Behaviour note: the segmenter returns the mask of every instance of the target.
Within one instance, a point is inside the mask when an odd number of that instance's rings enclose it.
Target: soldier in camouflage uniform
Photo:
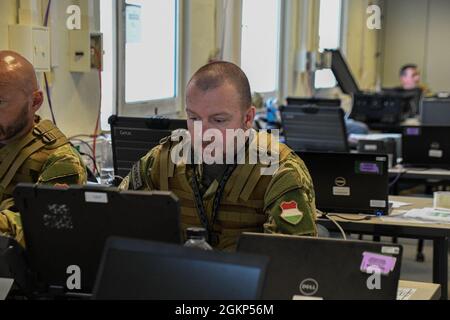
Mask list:
[[[184,230],[190,227],[203,227],[208,231],[210,244],[220,250],[232,250],[236,247],[237,239],[242,232],[260,232],[310,236],[317,236],[315,198],[312,180],[304,163],[293,151],[283,144],[279,144],[279,167],[273,175],[261,175],[261,168],[265,167],[262,163],[252,164],[248,161],[244,164],[208,164],[192,165],[181,162],[174,165],[170,153],[177,144],[170,137],[164,140],[136,164],[130,174],[121,185],[122,189],[171,191],[177,195],[181,204],[181,223]],[[251,106],[251,93],[248,79],[239,67],[227,62],[214,62],[200,69],[191,80],[187,88],[187,102],[188,126],[191,136],[194,136],[193,128],[195,122],[201,122],[204,130],[213,128],[219,130],[225,138],[225,129],[240,129],[247,130],[252,127],[256,109]],[[268,139],[267,144],[271,141],[270,136],[263,133],[257,133],[256,140]],[[203,148],[207,147],[209,143],[203,143]],[[152,214],[165,214],[158,212]]]
[[[21,226],[20,215],[14,207],[13,192],[16,185],[23,182],[56,185],[82,184],[86,182],[86,169],[79,154],[70,144],[67,138],[49,121],[44,121],[34,115],[43,103],[43,93],[38,88],[36,76],[33,66],[24,58],[16,53],[8,51],[0,51],[0,235],[13,237],[24,246],[23,230]]]

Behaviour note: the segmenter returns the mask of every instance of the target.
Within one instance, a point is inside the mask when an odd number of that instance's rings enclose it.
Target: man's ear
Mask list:
[[[32,106],[33,112],[37,112],[43,104],[44,100],[43,92],[39,90],[33,93],[33,97]]]
[[[247,110],[245,117],[245,123],[246,129],[250,129],[253,127],[256,114],[256,108],[253,106],[251,106],[251,108]]]

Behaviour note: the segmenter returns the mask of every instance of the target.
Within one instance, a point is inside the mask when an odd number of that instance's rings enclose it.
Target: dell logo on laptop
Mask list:
[[[339,177],[335,179],[335,185],[339,187],[344,187],[346,184],[346,179],[342,177]]]
[[[313,296],[318,292],[319,286],[318,282],[316,280],[309,278],[311,279],[306,279],[301,282],[300,287],[300,292],[305,296]]]

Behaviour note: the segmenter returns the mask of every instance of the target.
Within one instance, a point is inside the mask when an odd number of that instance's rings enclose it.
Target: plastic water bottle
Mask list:
[[[277,121],[277,111],[278,111],[277,107],[277,103],[276,99],[270,99],[266,102],[267,118],[267,122],[270,124],[276,123]]]
[[[187,240],[185,244],[185,247],[196,248],[207,251],[209,250],[213,250],[213,249],[208,243],[206,240],[207,231],[203,228],[188,228],[186,232],[187,238]]]

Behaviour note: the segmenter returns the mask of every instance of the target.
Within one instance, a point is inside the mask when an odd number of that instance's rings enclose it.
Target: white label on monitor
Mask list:
[[[336,196],[350,196],[351,194],[350,188],[348,187],[333,187],[333,195]]]
[[[385,208],[386,206],[386,201],[382,200],[371,200],[370,203],[370,207],[373,208]]]
[[[441,150],[430,150],[429,153],[429,157],[436,158],[442,158],[443,156],[443,151]]]
[[[377,151],[378,147],[377,149],[377,145],[365,145],[364,147],[365,151]]]
[[[400,253],[400,248],[398,247],[393,247],[383,246],[382,249],[382,254],[386,254],[397,255]]]
[[[319,297],[304,296],[298,295],[294,295],[293,298],[293,300],[324,300],[323,298]]]
[[[108,203],[108,197],[106,193],[92,192],[86,192],[85,195],[85,201],[89,203],[101,203],[105,204]]]
[[[386,160],[386,157],[378,157],[377,156],[376,161],[382,162],[386,162],[387,158]]]

